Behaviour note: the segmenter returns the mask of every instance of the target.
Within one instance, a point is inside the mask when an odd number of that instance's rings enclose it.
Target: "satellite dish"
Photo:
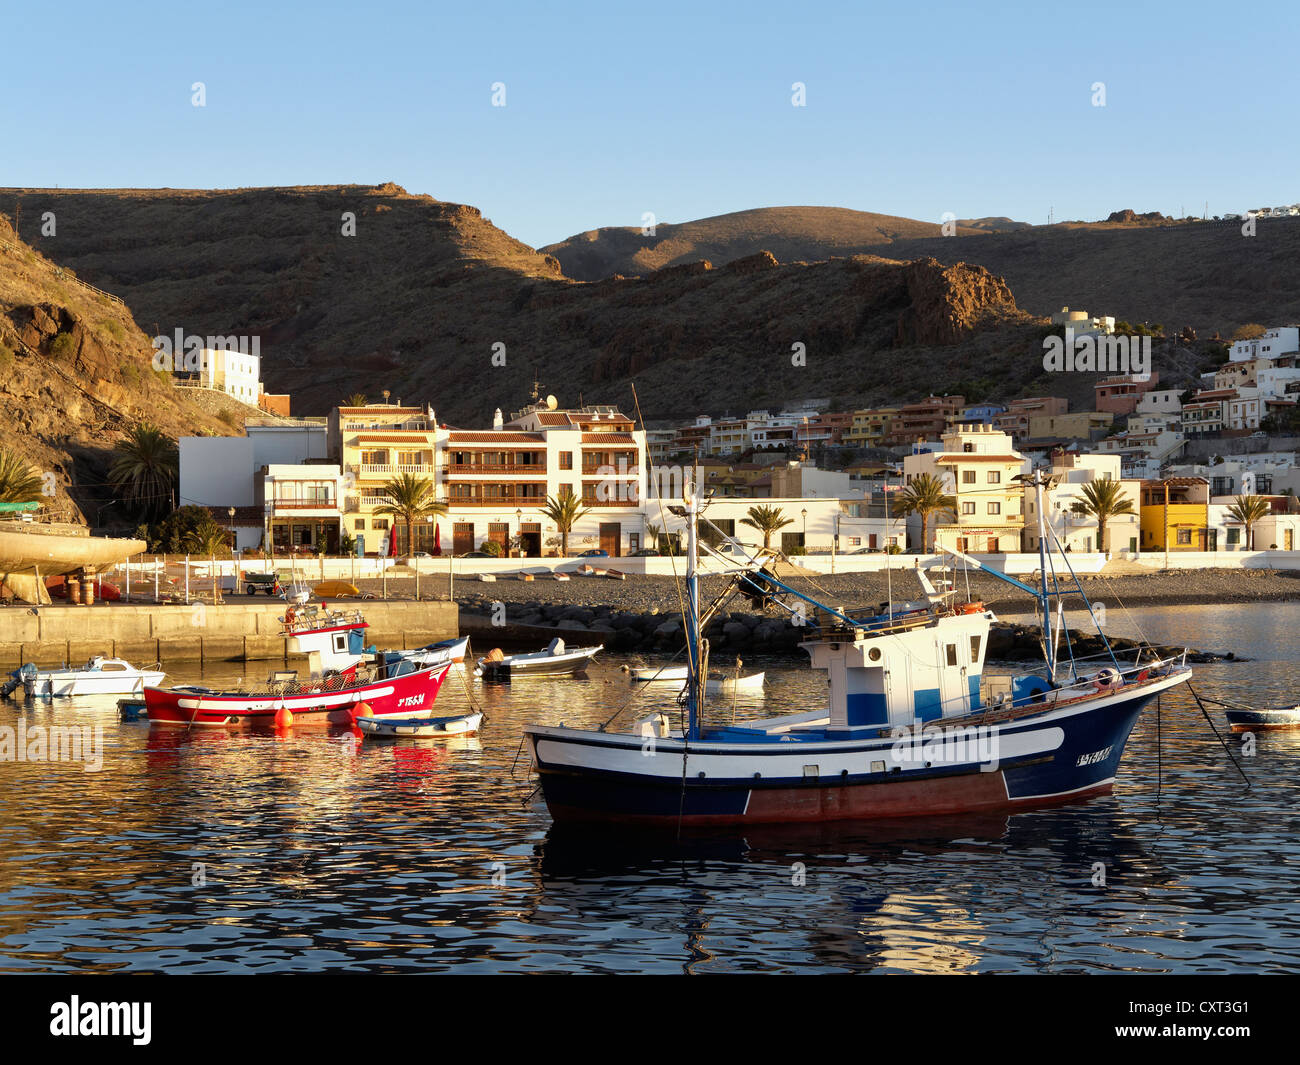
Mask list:
[[[558,406],[558,401],[554,395],[550,395],[548,394],[546,398],[546,404],[549,410],[555,410]]]

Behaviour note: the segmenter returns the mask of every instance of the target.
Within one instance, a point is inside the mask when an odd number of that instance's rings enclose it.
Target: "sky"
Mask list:
[[[168,3],[24,5],[4,14],[0,76],[0,187],[222,187],[395,182],[409,191],[478,207],[487,219],[536,248],[603,225],[640,226],[648,212],[660,225],[768,205],[836,206],[927,220],[1003,216],[1031,222],[1102,218],[1117,209],[1212,215],[1300,201],[1300,141],[1289,135],[1300,75],[1295,55],[1300,6],[1292,4],[994,3],[663,3],[412,3],[299,5],[237,2],[213,4]],[[194,106],[194,83],[203,83],[204,106]],[[794,106],[795,83],[804,85],[804,106]],[[504,86],[504,106],[494,106],[494,86]]]

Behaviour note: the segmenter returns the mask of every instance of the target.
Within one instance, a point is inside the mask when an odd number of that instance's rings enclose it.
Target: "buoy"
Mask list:
[[[353,714],[354,718],[368,718],[373,717],[373,710],[367,702],[361,702],[356,707]]]
[[[285,705],[281,705],[275,714],[274,723],[277,728],[286,728],[292,726],[294,719],[291,710]]]

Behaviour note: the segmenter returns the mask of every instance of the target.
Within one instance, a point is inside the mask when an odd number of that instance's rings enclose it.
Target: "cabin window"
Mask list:
[[[336,633],[333,638],[334,650],[339,653],[345,653],[347,649],[347,639],[346,634],[340,633]]]
[[[946,646],[946,659],[949,666],[957,666],[957,645],[950,644]]]
[[[970,638],[971,656],[971,664],[978,664],[981,644],[981,636],[973,636]]]

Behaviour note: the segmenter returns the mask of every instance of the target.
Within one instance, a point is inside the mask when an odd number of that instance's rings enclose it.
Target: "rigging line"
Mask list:
[[[1246,783],[1247,789],[1252,786],[1250,781],[1215,725],[1210,715],[1202,702],[1200,695],[1188,680],[1187,684],[1188,690],[1192,695],[1203,715],[1218,739],[1225,752]]]
[[[623,714],[626,710],[639,700],[643,699],[650,691],[650,685],[646,684],[639,689],[635,689],[626,701],[604,722],[596,730],[604,733],[610,724]],[[683,654],[686,649],[684,645],[669,659],[669,663],[673,662]],[[659,672],[666,668],[668,664],[664,665]]]
[[[686,607],[682,592],[681,580],[677,573],[676,566],[676,552],[669,554],[675,589],[679,603],[679,609],[682,615],[684,628],[686,621]],[[661,527],[664,534],[668,531],[662,495],[656,486],[655,497],[658,505]],[[642,432],[646,431],[634,380],[630,383],[637,415],[637,419],[641,426]],[[696,466],[698,466],[698,450],[696,456]],[[700,490],[696,485],[696,491]]]

